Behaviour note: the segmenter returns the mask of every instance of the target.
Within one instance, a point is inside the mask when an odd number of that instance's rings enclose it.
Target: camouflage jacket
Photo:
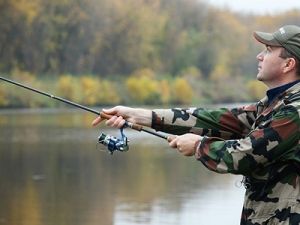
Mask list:
[[[152,125],[154,129],[174,134],[183,134],[189,132],[201,135],[199,144],[196,150],[195,157],[209,169],[219,173],[228,173],[244,175],[246,191],[241,221],[242,225],[267,225],[271,224],[290,225],[300,224],[300,153],[299,136],[300,120],[299,116],[300,110],[300,82],[279,95],[269,105],[267,96],[256,104],[243,107],[230,109],[223,108],[216,110],[209,110],[200,108],[178,109],[161,109],[153,110]]]

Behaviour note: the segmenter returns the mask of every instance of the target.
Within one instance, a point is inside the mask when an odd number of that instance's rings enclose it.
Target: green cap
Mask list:
[[[269,33],[257,31],[254,32],[254,36],[256,40],[264,44],[271,46],[276,46],[285,48],[285,49],[293,55],[299,60],[300,60],[300,28],[299,26],[291,25],[287,25],[280,28],[276,32],[272,33]]]

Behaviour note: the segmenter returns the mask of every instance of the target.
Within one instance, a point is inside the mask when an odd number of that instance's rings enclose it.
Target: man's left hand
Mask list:
[[[175,148],[177,148],[179,152],[185,156],[192,156],[195,154],[196,150],[202,138],[198,135],[190,133],[188,133],[183,135],[177,136],[172,136],[168,137],[168,139],[170,147]]]

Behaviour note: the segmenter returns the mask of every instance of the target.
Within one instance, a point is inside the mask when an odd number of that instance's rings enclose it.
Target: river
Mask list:
[[[0,225],[203,225],[232,225],[239,224],[244,192],[244,188],[240,183],[242,177],[231,175],[220,175],[207,170],[203,165],[192,157],[187,158],[180,155],[174,150],[170,148],[165,140],[143,133],[128,129],[125,132],[130,140],[130,148],[128,152],[117,152],[111,156],[105,151],[105,147],[97,143],[97,138],[100,132],[118,136],[120,131],[103,126],[91,127],[91,122],[95,116],[86,113],[73,110],[57,109],[59,110],[0,110]]]

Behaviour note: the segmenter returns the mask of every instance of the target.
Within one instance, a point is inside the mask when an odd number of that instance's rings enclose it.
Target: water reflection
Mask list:
[[[207,170],[192,158],[186,158],[179,155],[173,150],[169,149],[165,141],[148,135],[129,130],[127,132],[128,136],[131,141],[129,152],[110,155],[99,150],[100,146],[96,146],[96,140],[100,130],[105,127],[91,128],[90,123],[94,116],[74,111],[45,111],[41,112],[23,111],[15,113],[12,111],[0,112],[0,224],[15,225],[66,225],[139,225],[143,224],[160,225],[226,224],[230,225],[239,223],[240,212],[244,190],[234,185],[242,178],[226,175],[218,175]],[[105,132],[114,135],[118,135],[118,131],[105,128]]]

